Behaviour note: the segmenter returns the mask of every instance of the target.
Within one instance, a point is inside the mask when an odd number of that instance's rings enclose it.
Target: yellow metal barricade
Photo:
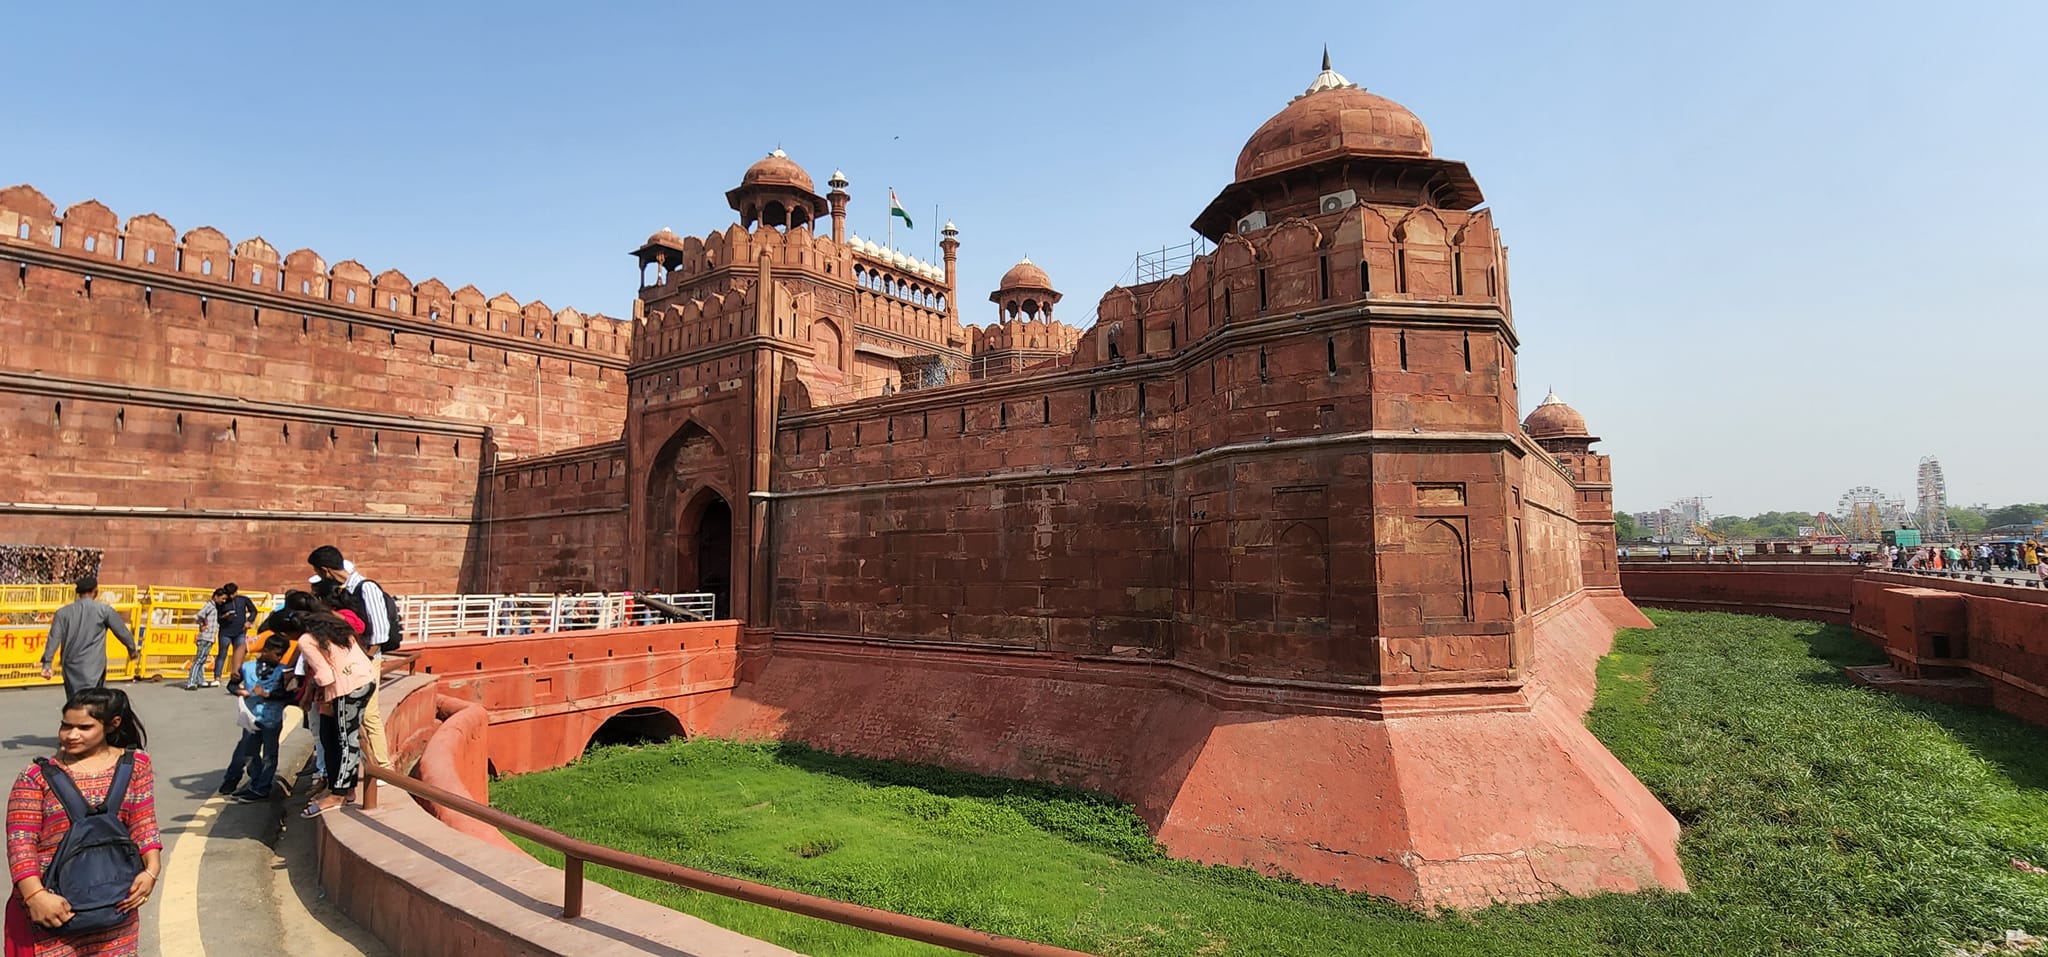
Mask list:
[[[210,598],[212,589],[102,584],[99,599],[119,611],[139,643],[142,659],[138,670],[120,640],[108,635],[108,681],[185,677],[196,652],[197,610]],[[0,585],[0,688],[61,684],[61,675],[42,679],[39,663],[47,641],[49,624],[56,611],[76,598],[74,585]],[[257,606],[259,619],[249,624],[252,635],[271,599],[265,592],[240,592]]]

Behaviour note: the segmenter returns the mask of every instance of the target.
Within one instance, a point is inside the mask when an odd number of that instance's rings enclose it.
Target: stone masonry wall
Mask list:
[[[623,590],[627,583],[625,458],[623,442],[614,442],[533,459],[502,462],[485,478],[488,517],[480,590],[493,593]]]
[[[351,261],[332,266],[307,249],[283,257],[259,238],[236,244],[207,227],[183,235],[152,214],[133,217],[125,225],[98,203],[80,203],[58,215],[47,199],[25,186],[0,190],[0,395],[0,436],[31,463],[0,483],[0,504],[13,540],[104,547],[107,578],[172,584],[251,583],[299,571],[311,546],[332,541],[396,588],[449,592],[475,583],[479,478],[495,452],[528,455],[616,439],[622,428],[630,323],[483,295],[470,286],[452,293],[437,280],[415,284],[394,270],[375,276]]]

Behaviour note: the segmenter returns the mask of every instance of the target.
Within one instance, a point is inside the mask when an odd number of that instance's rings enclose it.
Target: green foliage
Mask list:
[[[2003,525],[2032,523],[2048,520],[2048,504],[2034,503],[2030,504],[2015,504],[1991,510],[1984,515],[1985,526],[1994,528]]]
[[[1988,526],[1987,513],[1972,509],[1958,506],[1951,506],[1946,511],[1951,528],[1958,533],[1967,536],[1983,532]]]
[[[1615,511],[1614,516],[1617,542],[1626,543],[1639,540],[1643,535],[1632,516],[1627,512]]]
[[[1428,918],[1376,899],[1166,857],[1130,808],[1100,794],[821,753],[795,745],[700,740],[653,747],[599,749],[567,768],[499,781],[492,800],[511,812],[596,842],[782,886],[1117,957],[1217,954],[1298,955],[1930,955],[2013,928],[2048,931],[2048,878],[2015,870],[2013,858],[2048,864],[2048,759],[2041,732],[1998,714],[1881,695],[1847,684],[1839,668],[1880,658],[1845,629],[1741,616],[1650,612],[1658,629],[1624,632],[1599,668],[1599,691],[1588,725],[1685,825],[1680,850],[1693,893],[1610,895]],[[593,876],[617,888],[818,957],[938,954],[942,951],[593,868]]]
[[[1748,517],[1732,516],[1723,516],[1713,519],[1709,526],[1716,532],[1734,539],[1771,538],[1796,538],[1801,526],[1810,527],[1815,524],[1815,514],[1808,512],[1793,512],[1771,511]]]

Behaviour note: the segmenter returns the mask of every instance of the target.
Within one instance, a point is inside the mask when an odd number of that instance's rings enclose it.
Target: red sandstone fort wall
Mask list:
[[[1016,646],[1074,654],[1167,655],[1227,671],[1288,675],[1290,661],[1358,677],[1451,672],[1505,676],[1516,659],[1510,622],[1575,595],[1583,585],[1584,524],[1571,478],[1548,454],[1498,431],[1507,371],[1497,339],[1435,329],[1405,333],[1356,325],[1306,337],[1272,329],[1165,360],[924,392],[786,415],[776,441],[775,627],[788,632]],[[1403,401],[1367,391],[1376,385],[1416,392]],[[1497,633],[1471,634],[1473,621],[1499,623]]]
[[[78,203],[59,217],[47,199],[24,186],[0,191],[0,412],[0,435],[34,462],[0,496],[10,540],[105,547],[107,577],[186,584],[232,579],[245,583],[301,567],[312,545],[333,541],[395,587],[443,592],[465,587],[465,564],[476,559],[477,484],[494,450],[527,455],[617,438],[623,422],[629,323],[447,288],[436,280],[415,285],[394,270],[375,277],[351,261],[333,267],[306,249],[283,257],[259,238],[236,244],[205,227],[179,236],[157,216],[136,216],[124,226],[98,203]]]
[[[541,457],[500,462],[485,478],[485,545],[481,560],[480,590],[492,593],[539,593],[622,590],[627,580],[626,468],[623,442],[613,442]]]

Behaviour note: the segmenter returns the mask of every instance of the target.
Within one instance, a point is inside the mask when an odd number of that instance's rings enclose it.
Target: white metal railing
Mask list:
[[[631,627],[669,622],[670,618],[639,601],[636,592],[617,593],[484,595],[480,594],[409,596],[399,600],[405,643],[509,637],[564,631]],[[692,612],[707,620],[715,617],[715,596],[709,593],[649,594],[648,596]]]

